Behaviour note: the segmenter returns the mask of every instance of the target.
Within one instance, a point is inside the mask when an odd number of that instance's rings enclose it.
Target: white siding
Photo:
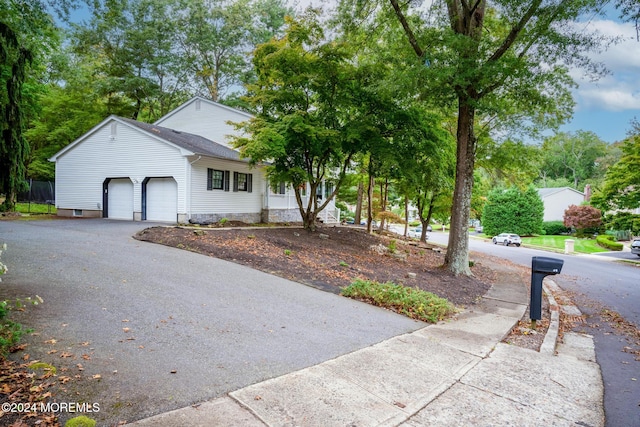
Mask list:
[[[193,163],[191,177],[191,214],[217,214],[240,213],[262,213],[262,199],[264,195],[265,184],[263,170],[259,168],[250,168],[247,164],[223,160],[203,158]],[[219,190],[207,190],[207,168],[225,171],[230,171],[230,180],[229,191]],[[252,192],[243,191],[233,192],[233,172],[252,174]]]
[[[241,122],[248,120],[250,115],[219,105],[204,100],[200,100],[200,109],[195,108],[198,100],[194,99],[172,113],[159,120],[156,124],[165,127],[202,136],[215,142],[231,147],[227,136],[238,133],[233,126],[226,121]]]
[[[544,214],[543,221],[562,221],[564,218],[564,211],[571,205],[580,206],[584,200],[584,196],[579,193],[566,189],[562,190],[547,196],[542,199],[544,204]]]
[[[185,159],[177,148],[173,147],[121,122],[117,122],[115,137],[112,137],[114,119],[110,120],[66,152],[58,157],[56,163],[56,206],[61,209],[102,210],[103,196],[103,183],[106,178],[130,178],[134,185],[134,212],[141,212],[141,182],[147,177],[172,177],[176,180],[178,189],[178,198],[177,202],[178,212],[186,212],[185,193]]]

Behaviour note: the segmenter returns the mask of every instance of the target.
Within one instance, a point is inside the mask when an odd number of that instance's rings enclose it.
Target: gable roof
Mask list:
[[[580,195],[580,196],[584,197],[584,193],[569,187],[560,187],[556,188],[538,188],[537,190],[541,198],[544,198],[560,192],[568,190]]]
[[[114,121],[121,123],[126,126],[135,128],[155,138],[180,148],[182,155],[201,155],[223,159],[238,161],[248,163],[248,159],[241,159],[239,152],[220,144],[200,136],[134,120],[112,115],[106,119],[79,138],[52,156],[48,161],[56,161],[57,158],[73,148],[108,123]]]
[[[156,124],[161,123],[170,117],[179,112],[193,103],[197,101],[204,102],[214,106],[234,113],[242,116],[247,119],[253,118],[253,115],[247,112],[231,107],[225,105],[208,99],[200,96],[196,96],[179,106],[160,118],[155,122]]]
[[[119,119],[133,126],[155,135],[164,140],[174,144],[196,155],[204,155],[218,158],[247,162],[247,160],[240,158],[240,153],[225,146],[205,138],[201,136],[175,130],[152,124],[146,123],[124,118]]]

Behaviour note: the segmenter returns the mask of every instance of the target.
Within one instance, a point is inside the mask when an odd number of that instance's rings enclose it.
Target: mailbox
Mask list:
[[[541,320],[542,291],[542,284],[544,277],[551,275],[555,275],[561,272],[564,261],[560,259],[539,256],[532,258],[531,292],[530,303],[530,318],[534,324],[536,320]]]

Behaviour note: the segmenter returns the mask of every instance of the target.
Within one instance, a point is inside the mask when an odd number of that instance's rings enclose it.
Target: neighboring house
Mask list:
[[[56,165],[56,205],[59,216],[99,217],[140,221],[187,222],[217,221],[223,218],[252,222],[301,221],[300,215],[292,189],[278,184],[274,192],[267,180],[263,166],[252,167],[229,145],[227,136],[237,131],[227,121],[240,122],[250,119],[249,114],[196,96],[153,124],[149,124],[114,116],[109,117],[52,157]],[[332,202],[319,216],[326,222],[339,222],[339,211]],[[327,182],[316,197],[323,198],[331,188]]]
[[[564,221],[564,211],[571,205],[581,206],[585,199],[585,194],[577,190],[567,187],[563,187],[559,188],[539,188],[538,192],[544,204],[544,214],[543,221]]]

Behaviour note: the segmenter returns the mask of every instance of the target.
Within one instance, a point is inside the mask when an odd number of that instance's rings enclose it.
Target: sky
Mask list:
[[[592,131],[604,141],[610,143],[623,140],[632,128],[631,121],[635,118],[640,119],[640,42],[637,38],[636,29],[631,23],[622,23],[617,18],[617,11],[611,10],[608,14],[609,19],[602,18],[590,20],[587,26],[589,30],[595,29],[608,36],[616,36],[621,38],[620,42],[604,52],[591,55],[594,60],[604,63],[609,70],[609,74],[595,82],[584,76],[582,70],[572,70],[571,74],[579,87],[572,91],[576,103],[573,118],[559,129],[565,132],[575,132],[579,130]],[[327,7],[335,0],[287,0],[298,11],[310,5]],[[87,18],[87,10],[79,10],[76,19],[80,21]]]

